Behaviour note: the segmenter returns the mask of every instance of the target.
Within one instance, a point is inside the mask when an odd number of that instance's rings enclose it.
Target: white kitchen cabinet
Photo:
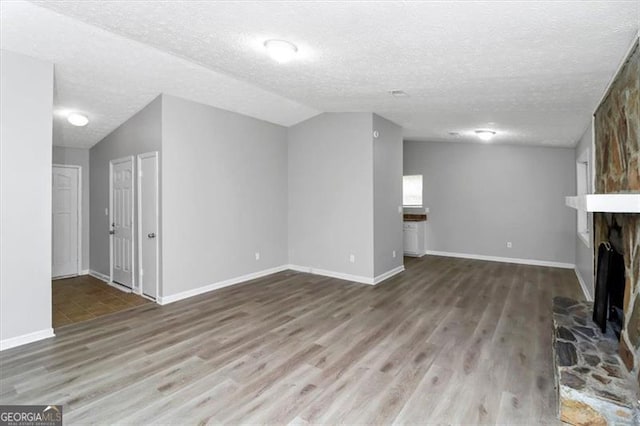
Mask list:
[[[404,254],[407,256],[422,257],[425,253],[425,245],[426,221],[403,221],[404,247]]]

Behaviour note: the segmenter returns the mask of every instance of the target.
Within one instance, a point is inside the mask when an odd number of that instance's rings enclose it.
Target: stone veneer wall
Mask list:
[[[629,56],[617,75],[606,96],[596,111],[594,123],[595,129],[595,161],[596,165],[595,186],[595,193],[619,193],[640,192],[640,49],[637,40]],[[615,220],[622,227],[624,252],[626,285],[624,300],[625,321],[620,344],[620,354],[628,369],[640,373],[640,214],[615,214]],[[600,243],[607,240],[608,223],[614,218],[611,214],[599,213],[594,216],[595,240],[595,251]]]

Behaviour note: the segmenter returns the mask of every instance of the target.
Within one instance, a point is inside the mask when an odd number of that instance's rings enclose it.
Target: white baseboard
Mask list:
[[[503,257],[490,256],[447,252],[426,250],[425,254],[430,255],[460,258],[479,260],[498,262],[510,263],[537,266],[542,266],[569,269],[575,269],[575,264],[566,263],[531,259],[526,259]]]
[[[0,351],[2,351],[23,345],[45,339],[50,338],[55,336],[53,328],[50,328],[42,330],[11,338],[0,340]]]
[[[411,257],[418,258],[422,257],[428,253],[424,252],[426,253],[420,253],[404,252],[403,255],[407,257]]]
[[[88,269],[84,270],[81,270],[79,274],[80,275],[88,275],[90,274],[90,270]]]
[[[108,276],[93,270],[89,270],[89,275],[94,277],[98,279],[107,283],[110,281],[110,277]]]
[[[375,285],[405,270],[404,265],[395,268],[379,275],[373,278],[349,274],[333,271],[309,267],[291,264],[287,266],[287,268],[294,271],[329,277],[354,282],[371,285]]]
[[[386,280],[404,271],[405,270],[404,265],[401,265],[397,267],[379,275],[374,278],[373,283],[374,285]]]
[[[585,297],[587,301],[593,301],[593,298],[589,292],[585,281],[581,275],[577,267],[574,270],[579,283]]]
[[[354,282],[371,285],[374,285],[374,278],[343,273],[339,272],[304,266],[290,264],[286,268],[294,271],[307,273],[329,277]]]
[[[313,268],[290,264],[264,270],[230,279],[208,285],[168,296],[157,297],[157,301],[160,305],[164,305],[188,298],[211,291],[269,275],[286,270],[291,270],[336,278],[349,281],[372,285],[379,283],[405,270],[403,266],[397,267],[374,278],[360,276]]]
[[[188,298],[218,289],[241,283],[242,282],[252,280],[289,269],[287,265],[283,265],[281,266],[272,268],[256,272],[233,278],[208,285],[194,289],[167,296],[158,297],[157,301],[160,305],[164,305]]]
[[[119,290],[126,293],[132,293],[132,289],[115,282],[111,281],[109,276],[103,274],[93,270],[89,270],[89,275],[94,277]]]

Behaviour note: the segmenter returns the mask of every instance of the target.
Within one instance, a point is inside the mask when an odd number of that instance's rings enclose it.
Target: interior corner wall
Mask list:
[[[161,96],[158,97],[91,148],[89,153],[90,177],[90,270],[106,276],[110,275],[110,242],[109,232],[110,228],[108,211],[109,207],[109,175],[110,161],[139,154],[156,151],[161,152],[161,130],[162,108]],[[162,188],[162,172],[160,167],[160,185]],[[137,198],[137,189],[133,192]],[[134,222],[137,223],[137,217],[134,216]],[[134,199],[134,206],[138,199]],[[133,256],[138,256],[136,251]],[[138,236],[134,234],[134,240]]]
[[[87,271],[90,266],[90,180],[89,157],[89,149],[81,148],[73,148],[58,146],[54,146],[52,164],[81,166],[82,173],[81,182],[82,189],[81,192],[81,210],[82,234],[81,238],[82,244],[82,260],[81,267],[82,271]]]
[[[565,206],[564,197],[576,193],[575,158],[574,149],[502,145],[405,141],[404,146],[404,174],[423,174],[423,201],[430,210],[428,221],[432,224],[426,248],[431,251],[499,257],[562,263],[571,265],[575,264],[576,215],[573,210]],[[512,248],[506,248],[506,242],[512,242]]]
[[[52,336],[51,295],[51,208],[53,73],[53,64],[3,50],[0,53],[0,100],[0,263],[0,349]]]
[[[319,270],[335,274],[372,279],[374,275],[373,222],[373,145],[372,141],[373,115],[369,113],[324,113],[288,128],[289,232],[289,263],[307,270]],[[350,255],[354,255],[354,262],[350,262]]]
[[[374,203],[374,275],[377,276],[393,270],[403,265],[403,233],[402,196],[403,152],[402,128],[388,120],[373,114],[373,131],[377,131],[379,136],[373,139]]]
[[[590,232],[589,236],[590,244],[588,247],[580,237],[576,236],[576,269],[580,277],[584,282],[589,293],[592,299],[594,295],[594,287],[595,275],[594,270],[593,227],[593,213],[588,213],[587,221],[587,225]],[[584,155],[585,151],[589,150],[589,175],[592,176],[592,172],[594,168],[593,135],[593,126],[590,124],[578,143],[575,149],[575,155],[576,161]],[[592,178],[590,180],[588,190],[593,193]]]
[[[275,268],[283,268],[287,263],[287,151],[286,128],[236,113],[163,94],[162,123],[162,168],[163,172],[162,203],[163,234],[161,238],[163,250],[163,298],[191,296],[204,288],[211,289],[225,281],[234,280]],[[260,253],[260,259],[256,259],[256,253]]]

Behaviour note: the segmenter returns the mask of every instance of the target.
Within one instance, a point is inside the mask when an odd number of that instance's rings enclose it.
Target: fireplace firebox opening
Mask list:
[[[600,328],[604,334],[608,326],[615,334],[619,341],[624,322],[625,265],[624,260],[622,227],[618,224],[615,215],[607,215],[608,241],[600,244],[597,255],[597,267],[593,316],[593,320]]]

